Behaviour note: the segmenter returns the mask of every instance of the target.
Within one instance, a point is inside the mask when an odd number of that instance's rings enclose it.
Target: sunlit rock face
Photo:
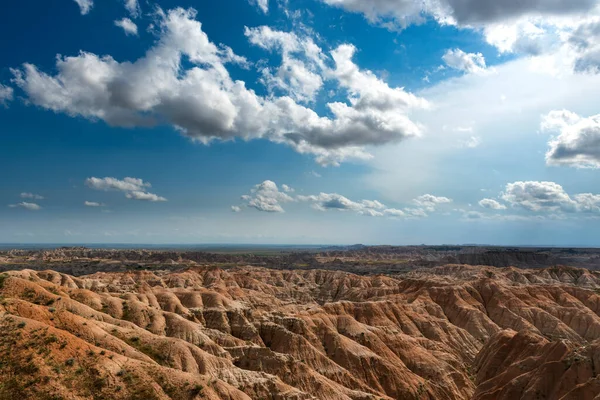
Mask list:
[[[0,382],[0,399],[20,392],[21,398],[210,399],[513,399],[524,398],[569,399],[592,398],[599,394],[600,332],[600,274],[583,269],[563,267],[530,270],[522,269],[450,265],[400,274],[361,276],[339,271],[311,270],[276,270],[257,267],[184,267],[177,271],[102,272],[76,277],[52,271],[9,271],[0,277]]]

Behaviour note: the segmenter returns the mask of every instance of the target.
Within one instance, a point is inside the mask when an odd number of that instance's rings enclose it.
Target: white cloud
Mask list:
[[[549,149],[546,155],[546,161],[547,165],[567,166],[579,168],[600,168],[600,115],[595,115],[587,118],[581,117],[575,113],[565,110],[560,111],[553,111],[543,117],[541,126],[543,132],[550,133],[559,133],[549,141]]]
[[[583,212],[600,212],[600,195],[594,194],[586,193],[584,194],[580,194],[573,196],[574,199],[577,204],[578,211]]]
[[[421,134],[421,127],[409,119],[408,110],[426,106],[427,102],[399,88],[391,88],[371,72],[359,69],[352,61],[355,48],[344,44],[331,53],[336,67],[330,74],[348,94],[348,104],[339,102],[329,103],[330,117],[321,117],[313,110],[297,103],[289,96],[263,98],[247,88],[244,82],[232,80],[224,64],[243,59],[232,55],[231,49],[213,44],[195,19],[196,10],[176,8],[165,13],[159,9],[156,13],[159,41],[138,61],[120,63],[111,57],[82,52],[76,56],[57,58],[57,75],[48,75],[31,64],[25,64],[19,69],[13,69],[14,81],[25,93],[30,103],[49,110],[106,122],[111,125],[124,127],[153,126],[159,123],[169,123],[181,133],[197,141],[207,143],[212,140],[251,139],[261,138],[289,145],[302,154],[313,154],[318,162],[324,165],[336,165],[348,159],[367,159],[371,157],[363,147],[395,142]],[[185,67],[182,62],[184,55],[190,67]],[[316,56],[320,49],[316,47],[312,50]]]
[[[104,207],[104,204],[97,202],[85,201],[84,204],[85,206],[90,207]]]
[[[368,200],[354,201],[336,193],[321,193],[317,195],[293,195],[294,190],[286,185],[281,185],[281,191],[275,182],[268,180],[257,185],[252,189],[250,194],[241,196],[244,206],[254,208],[260,211],[275,213],[281,213],[285,212],[282,206],[283,203],[300,202],[311,204],[311,208],[321,211],[329,211],[333,210],[351,212],[361,215],[373,217],[408,218],[420,218],[428,216],[423,208],[406,208],[402,209],[390,208],[378,200]],[[419,201],[423,202],[427,201],[426,205],[435,204],[442,204],[452,201],[446,198],[426,195]],[[233,212],[239,212],[243,209],[238,206],[231,206]],[[431,211],[435,211],[435,207],[429,207]]]
[[[126,193],[126,198],[130,199],[153,202],[164,202],[168,200],[165,198],[152,193],[140,191],[134,191]]]
[[[461,24],[478,24],[513,20],[513,19],[526,16],[538,16],[547,17],[583,13],[590,11],[597,5],[596,0],[573,0],[569,1],[553,0],[532,0],[528,1],[514,0],[441,0],[442,6],[446,5],[448,7],[445,11],[451,15],[454,20]]]
[[[327,69],[324,73],[328,78],[336,80],[339,86],[347,92],[349,104],[340,102],[328,103],[327,106],[336,119],[319,121],[308,118],[308,128],[285,134],[285,137],[295,143],[297,147],[309,146],[325,149],[352,149],[354,158],[371,158],[363,152],[360,147],[368,145],[380,145],[401,141],[407,138],[419,136],[422,132],[422,126],[412,121],[408,116],[409,110],[429,108],[429,104],[426,100],[413,95],[400,88],[392,88],[370,71],[361,70],[352,60],[356,48],[351,45],[340,45],[330,53],[335,65],[335,69]]]
[[[80,11],[82,15],[84,15],[88,14],[91,10],[93,6],[93,0],[74,0],[80,8]]]
[[[407,213],[405,211],[397,209],[386,209],[385,211],[384,209],[384,214],[391,217],[395,217],[399,218],[406,217],[407,215]]]
[[[313,203],[312,207],[321,211],[333,210],[346,211],[353,211],[362,215],[377,217],[384,216],[385,205],[375,200],[364,200],[360,202],[355,202],[343,196],[336,193],[320,193],[319,195],[303,196],[298,196],[299,200]]]
[[[271,67],[265,67],[260,70],[262,74],[261,82],[272,92],[279,90],[290,96],[295,100],[303,102],[314,101],[316,96],[323,86],[323,80],[320,73],[325,57],[321,50],[310,37],[301,38],[294,33],[276,31],[266,26],[254,28],[245,28],[245,33],[250,43],[267,50],[280,52],[282,59],[280,67],[274,72]]]
[[[362,215],[374,217],[382,217],[386,216],[394,218],[423,218],[428,216],[424,209],[420,208],[405,208],[403,209],[389,208],[384,204],[376,200],[371,200],[353,201],[342,195],[335,193],[320,193],[319,195],[297,196],[297,200],[312,203],[312,207],[320,211],[338,210],[339,211],[350,211]],[[429,211],[434,212],[436,207],[430,204],[440,204],[450,202],[450,199],[428,195],[424,195],[420,200],[414,200],[414,202],[428,207]]]
[[[533,212],[564,212],[568,213],[575,212],[600,212],[600,195],[588,193],[576,194],[571,197],[558,183],[550,182],[526,181],[528,182],[516,182],[508,184],[505,191],[502,195],[502,199],[515,207],[520,207]]]
[[[293,193],[295,190],[291,187],[285,184],[282,185],[282,190],[287,193]]]
[[[403,28],[416,23],[420,23],[425,20],[421,15],[424,6],[419,2],[411,0],[375,0],[371,1],[355,0],[321,0],[325,3],[329,5],[343,8],[349,11],[363,14],[371,23],[378,23],[391,28]]]
[[[37,211],[41,209],[41,205],[40,207],[38,204],[27,202],[20,202],[22,203],[8,205],[11,208],[23,208],[27,210],[33,211]]]
[[[480,53],[466,53],[460,49],[456,48],[457,49],[450,49],[441,57],[448,67],[458,70],[465,73],[469,73],[480,74],[486,72],[486,64],[484,56]]]
[[[124,0],[125,6],[126,9],[131,16],[132,18],[136,18],[140,16],[141,12],[141,9],[139,5],[138,0]],[[137,32],[137,26],[136,28],[136,34]]]
[[[294,202],[293,198],[284,192],[280,191],[276,183],[269,180],[267,180],[257,185],[251,190],[251,194],[242,196],[242,199],[248,207],[254,208],[260,211],[274,213],[281,213],[285,212],[280,203]]]
[[[167,201],[167,199],[152,193],[147,192],[146,190],[151,187],[151,184],[138,178],[127,177],[122,180],[111,177],[100,178],[92,177],[86,179],[85,184],[92,189],[106,191],[118,191],[125,192],[125,196],[130,199],[154,202],[162,202]]]
[[[552,23],[553,19],[543,18],[534,18],[524,17],[515,21],[501,22],[484,26],[484,35],[487,42],[495,47],[502,53],[519,53],[531,55],[538,55],[551,50],[555,47],[560,38],[556,31],[556,27],[551,27],[559,22]]]
[[[576,27],[571,33],[568,39],[569,44],[573,46],[577,54],[574,63],[574,70],[581,72],[600,73],[600,16],[594,16],[585,20]]]
[[[138,30],[137,26],[131,19],[127,18],[121,18],[123,19],[114,21],[115,26],[122,28],[126,35],[132,35],[137,36],[138,34]]]
[[[444,204],[452,203],[452,199],[445,197],[439,197],[429,194],[424,195],[420,196],[413,200],[413,203],[429,212],[434,212],[439,205]]]
[[[508,184],[505,191],[502,195],[502,199],[514,206],[519,206],[531,211],[543,211],[574,210],[576,204],[569,196],[560,185],[553,182],[545,182],[530,181],[526,182],[516,182]]]
[[[6,107],[7,107],[9,102],[13,100],[14,95],[14,91],[12,87],[7,86],[0,84],[0,105]]]
[[[442,23],[476,27],[482,25],[503,22],[517,19],[521,17],[535,16],[546,17],[576,14],[583,14],[594,9],[597,4],[595,0],[574,0],[570,1],[552,0],[532,0],[528,1],[514,0],[433,0],[418,1],[408,0],[375,0],[371,1],[351,0],[322,0],[327,4],[343,8],[349,11],[361,13],[371,22],[378,23],[390,28],[401,28],[411,24],[423,23],[427,17],[432,17]]]
[[[576,0],[572,1],[550,0],[532,0],[528,1],[514,0],[428,0],[421,1],[405,0],[375,0],[371,1],[351,0],[321,0],[330,5],[340,7],[352,12],[361,13],[371,22],[393,30],[404,28],[409,25],[422,23],[432,18],[442,25],[453,25],[459,28],[482,32],[485,40],[503,53],[511,52],[536,56],[552,52],[568,43],[570,34],[586,38],[594,38],[578,49],[582,53],[576,58],[575,65],[576,70],[591,70],[597,72],[600,59],[600,36],[595,26],[600,19],[600,6],[598,0]],[[563,54],[559,59],[564,60]]]
[[[21,198],[26,199],[43,200],[45,198],[42,196],[37,194],[24,192],[20,194],[20,196]]]
[[[151,187],[151,184],[143,181],[142,179],[137,178],[127,177],[122,180],[116,178],[110,177],[100,178],[92,177],[85,180],[86,185],[93,189],[107,191],[111,190],[126,191],[140,191],[147,187]]]
[[[257,6],[263,13],[267,14],[269,10],[269,3],[268,5],[269,0],[249,0],[251,4],[253,4]]]
[[[493,199],[489,199],[485,198],[487,199],[482,199],[478,204],[483,208],[495,210],[504,210],[508,208],[504,205]]]

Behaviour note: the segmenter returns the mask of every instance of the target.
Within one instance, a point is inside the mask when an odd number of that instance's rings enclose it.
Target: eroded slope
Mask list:
[[[187,398],[246,399],[413,399],[576,398],[594,398],[600,391],[597,377],[600,298],[597,294],[600,275],[583,269],[561,268],[538,270],[499,269],[455,265],[414,272],[400,276],[359,276],[337,271],[279,271],[253,267],[242,267],[226,270],[213,267],[198,267],[176,272],[99,273],[78,278],[50,271],[38,272],[28,270],[6,273],[1,280],[0,329],[5,332],[0,343],[0,378],[9,384],[0,385],[0,399],[11,397],[17,390],[37,398],[107,398],[183,399]]]

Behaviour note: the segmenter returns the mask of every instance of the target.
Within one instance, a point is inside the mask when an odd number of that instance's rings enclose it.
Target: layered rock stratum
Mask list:
[[[600,272],[566,267],[527,269],[450,265],[395,274],[361,276],[342,271],[320,270],[278,270],[252,266],[218,267],[213,265],[120,272],[100,272],[77,277],[53,271],[16,270],[0,274],[0,399],[317,399],[324,400],[413,399],[600,399]]]

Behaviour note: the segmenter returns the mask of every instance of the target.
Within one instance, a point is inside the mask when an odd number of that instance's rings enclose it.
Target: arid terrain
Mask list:
[[[409,399],[600,399],[600,273],[593,270],[598,254],[592,250],[469,250],[437,249],[428,260],[426,248],[353,248],[273,255],[192,253],[164,251],[65,249],[42,251],[11,250],[0,253],[0,346],[0,399],[320,399],[324,400]],[[488,264],[518,261],[518,266],[467,265],[483,261]],[[461,263],[447,263],[452,256]]]

